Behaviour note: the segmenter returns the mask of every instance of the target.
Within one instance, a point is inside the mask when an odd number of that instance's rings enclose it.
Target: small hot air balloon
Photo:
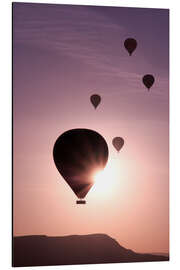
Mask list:
[[[153,85],[155,80],[153,75],[149,74],[148,74],[144,75],[144,76],[142,80],[144,84],[147,88],[149,90],[152,86]]]
[[[99,95],[95,94],[90,97],[91,102],[95,109],[96,109],[98,105],[99,105],[101,101],[101,97]]]
[[[120,137],[115,137],[114,139],[113,137],[112,143],[115,148],[118,152],[120,151],[124,144],[124,139]]]
[[[92,130],[86,129],[73,129],[65,132],[58,137],[54,145],[53,152],[53,156],[56,167],[67,183],[79,199],[76,203],[79,204],[85,204],[86,200],[82,200],[86,195],[94,183],[94,175],[97,171],[102,170],[105,166],[107,162],[108,158],[108,147],[106,142],[104,138],[98,133]]]
[[[136,48],[137,46],[137,41],[136,40],[132,38],[127,38],[129,39],[126,39],[124,43],[124,47],[125,47],[129,54],[130,56]]]

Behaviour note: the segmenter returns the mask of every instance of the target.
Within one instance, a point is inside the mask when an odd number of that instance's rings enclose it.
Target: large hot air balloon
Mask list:
[[[144,75],[142,80],[144,84],[147,88],[149,90],[152,86],[153,85],[155,80],[153,75],[149,74],[145,74],[147,75]]]
[[[85,200],[82,200],[86,195],[92,186],[94,182],[94,175],[97,171],[102,170],[105,166],[107,162],[108,158],[108,147],[106,142],[104,138],[98,133],[92,130],[86,129],[73,129],[65,132],[58,137],[54,145],[53,154],[55,164],[59,172],[80,200],[75,203],[82,204],[86,203]]]
[[[125,47],[129,54],[130,56],[136,48],[137,46],[137,41],[136,40],[132,38],[127,38],[129,39],[126,39],[124,43],[124,47]]]
[[[120,137],[115,137],[114,139],[113,137],[112,143],[116,150],[119,152],[122,147],[123,147],[124,143],[124,139]]]
[[[99,95],[95,94],[93,95],[91,95],[90,99],[92,104],[94,107],[96,109],[98,105],[99,105],[101,101],[101,97]]]

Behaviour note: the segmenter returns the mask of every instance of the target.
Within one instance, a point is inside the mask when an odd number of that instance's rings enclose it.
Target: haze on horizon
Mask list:
[[[54,5],[39,4],[13,3],[13,61],[14,133],[14,170],[13,174],[14,198],[13,204],[14,214],[14,222],[13,227],[15,236],[20,235],[41,234],[59,236],[77,234],[105,233],[114,238],[123,246],[138,252],[169,252],[169,55],[169,26],[168,9],[121,8],[88,6]],[[59,173],[54,165],[52,152],[54,143],[59,135],[72,128],[85,128],[92,129],[98,132],[106,139],[109,149],[109,171],[103,193],[96,187],[89,192],[86,198],[87,204],[80,206],[75,204],[76,197]],[[138,42],[137,49],[130,58],[123,45],[124,40],[129,37],[134,37]],[[142,77],[146,74],[154,74],[155,82],[149,93],[142,83]],[[118,155],[112,145],[112,139],[116,136],[124,137],[125,142],[124,146]],[[103,97],[99,107],[95,111],[89,99],[91,95],[96,93]]]

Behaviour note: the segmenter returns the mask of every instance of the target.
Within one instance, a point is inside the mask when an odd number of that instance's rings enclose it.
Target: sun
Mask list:
[[[110,159],[107,164],[104,170],[99,171],[95,172],[94,177],[94,184],[91,190],[93,190],[91,192],[95,195],[93,196],[107,197],[112,196],[112,192],[116,192],[117,185],[119,181],[120,177],[120,163],[115,159]]]

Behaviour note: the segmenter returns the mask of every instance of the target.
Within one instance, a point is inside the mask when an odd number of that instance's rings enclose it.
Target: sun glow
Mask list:
[[[117,188],[120,183],[121,173],[120,163],[118,159],[110,159],[107,164],[105,168],[101,171],[95,172],[94,177],[94,184],[91,190],[94,195],[99,197],[100,196],[107,197],[112,196],[112,193],[116,192]]]

